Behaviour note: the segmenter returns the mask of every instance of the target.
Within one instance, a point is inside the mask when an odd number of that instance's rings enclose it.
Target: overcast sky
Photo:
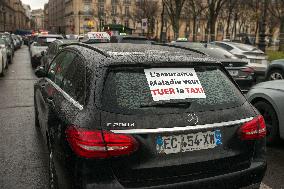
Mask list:
[[[25,4],[27,4],[31,6],[31,9],[37,9],[41,8],[42,9],[44,8],[44,4],[48,2],[48,0],[20,0]]]

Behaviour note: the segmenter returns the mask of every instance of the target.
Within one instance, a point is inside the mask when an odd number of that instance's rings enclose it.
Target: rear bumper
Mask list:
[[[157,189],[166,188],[170,189],[177,188],[189,188],[193,189],[208,188],[206,189],[215,188],[231,188],[229,189],[244,187],[259,183],[261,182],[264,176],[267,167],[266,162],[255,162],[251,164],[251,166],[247,169],[227,174],[208,178],[199,180],[174,184],[164,186],[154,187],[147,187],[150,189]]]
[[[256,82],[255,77],[251,78],[234,78],[234,79],[239,86],[241,90],[248,91]]]
[[[196,180],[192,181],[175,183],[156,186],[144,187],[138,187],[136,188],[157,189],[175,189],[180,188],[189,189],[187,188],[196,189],[204,188],[211,189],[216,188],[220,189],[225,188],[229,188],[231,189],[244,187],[249,186],[256,184],[256,185],[260,183],[264,176],[267,167],[266,162],[253,162],[250,167],[244,170],[239,171],[213,177]],[[109,180],[107,184],[105,183],[98,184],[98,183],[88,183],[88,180],[83,182],[89,184],[84,185],[83,189],[104,189],[108,188],[117,189],[124,189],[130,187],[125,187],[120,184],[116,179],[111,181]]]

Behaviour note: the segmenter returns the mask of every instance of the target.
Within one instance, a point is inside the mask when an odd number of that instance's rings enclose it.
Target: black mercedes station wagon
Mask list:
[[[265,142],[266,128],[263,118],[244,97],[234,81],[222,65],[196,51],[179,47],[171,47],[166,45],[124,44],[102,44],[90,45],[78,43],[64,47],[55,57],[46,72],[41,66],[36,71],[36,75],[41,78],[34,86],[35,116],[35,125],[41,132],[49,151],[49,162],[50,188],[99,189],[149,188],[154,189],[163,188],[219,188],[259,187],[266,169],[265,150]]]

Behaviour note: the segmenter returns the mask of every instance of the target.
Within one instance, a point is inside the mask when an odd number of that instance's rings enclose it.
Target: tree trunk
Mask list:
[[[161,21],[160,36],[159,42],[160,41],[161,42],[165,41],[164,36],[163,30],[164,26],[164,8],[165,10],[164,2],[162,6]]]
[[[210,20],[210,41],[215,41],[215,34],[216,20],[217,20],[216,16],[212,16]]]
[[[280,38],[279,47],[279,51],[283,51],[284,53],[284,14],[281,18],[280,25],[280,33],[279,40]]]
[[[230,11],[228,17],[227,21],[226,34],[226,39],[229,39],[230,37],[229,31],[231,18],[231,13]]]
[[[195,42],[197,38],[196,33],[197,35],[196,29],[197,31],[196,24],[197,20],[197,16],[195,14],[193,17],[193,42]]]

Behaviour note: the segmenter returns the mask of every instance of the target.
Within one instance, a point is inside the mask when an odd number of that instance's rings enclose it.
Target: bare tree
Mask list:
[[[280,27],[280,37],[279,35],[280,42],[279,51],[284,51],[284,0],[273,0],[275,1],[271,1],[269,7],[269,11],[274,17],[278,19]]]
[[[141,22],[142,19],[147,18],[148,22],[148,28],[147,35],[153,34],[155,29],[155,22],[158,15],[159,6],[158,1],[154,0],[145,0],[141,1],[140,5],[136,6],[136,8],[134,12],[134,16],[135,21],[140,22]]]
[[[184,4],[186,0],[163,0],[163,2],[167,11],[170,20],[173,28],[174,33],[174,37],[175,39],[177,38],[179,34],[180,24],[180,20]]]
[[[197,23],[199,18],[200,19],[202,15],[202,13],[206,7],[206,4],[202,3],[205,1],[201,0],[187,0],[185,3],[184,10],[184,14],[186,14],[188,18],[186,19],[190,19],[189,15],[190,16],[192,17],[193,25],[193,41],[196,41],[197,27]]]
[[[230,28],[231,18],[232,20],[235,11],[233,10],[236,10],[237,4],[240,2],[237,0],[228,0],[225,6],[224,5],[224,10],[226,14],[226,28],[225,35],[226,33],[226,38],[230,38],[230,33],[229,35]]]
[[[215,32],[216,22],[218,18],[220,12],[222,8],[225,4],[228,1],[226,0],[207,0],[208,10],[208,25],[210,26],[206,26],[210,29],[210,40],[213,41],[215,40]]]

